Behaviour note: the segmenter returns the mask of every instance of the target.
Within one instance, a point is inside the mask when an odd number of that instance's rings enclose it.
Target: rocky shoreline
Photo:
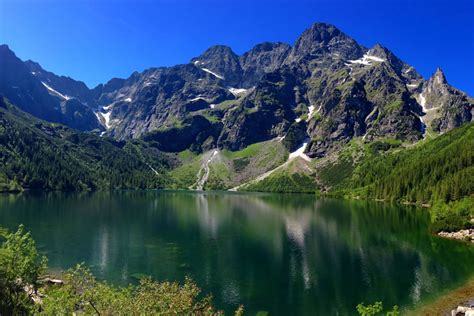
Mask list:
[[[437,234],[440,236],[446,238],[454,239],[468,242],[473,243],[474,243],[474,228],[470,228],[472,229],[467,229],[451,232],[446,232],[442,231]]]

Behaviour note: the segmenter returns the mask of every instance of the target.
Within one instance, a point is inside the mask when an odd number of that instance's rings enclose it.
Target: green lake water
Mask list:
[[[441,239],[429,234],[429,216],[426,210],[370,202],[322,199],[310,195],[209,193],[137,191],[122,191],[114,193],[74,194],[49,193],[41,194],[0,195],[0,225],[14,230],[22,222],[32,233],[41,252],[48,256],[50,270],[57,271],[68,268],[79,262],[87,263],[97,277],[121,285],[135,282],[140,276],[150,275],[159,280],[182,280],[188,275],[207,293],[212,293],[217,307],[229,312],[242,303],[251,315],[261,310],[273,315],[339,315],[354,314],[356,305],[361,302],[383,301],[385,305],[413,306],[459,284],[474,271],[474,248],[459,242]]]

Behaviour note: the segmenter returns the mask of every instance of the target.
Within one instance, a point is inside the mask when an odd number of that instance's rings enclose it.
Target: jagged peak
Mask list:
[[[10,48],[7,44],[3,44],[1,45],[0,46],[0,53],[16,57],[16,55]]]
[[[210,47],[199,56],[192,59],[191,62],[195,62],[200,59],[206,59],[216,57],[225,56],[229,56],[232,58],[238,58],[238,57],[229,46],[223,45],[214,45]]]
[[[325,23],[318,23],[320,22],[312,24],[310,28],[306,29],[296,41],[288,58],[286,63],[291,63],[308,56],[314,56],[311,58],[317,58],[329,54],[342,59],[357,59],[361,57],[366,49],[359,45],[356,41],[333,25]]]
[[[306,29],[298,39],[297,43],[302,41],[306,39],[317,42],[321,42],[326,43],[330,41],[334,37],[341,35],[346,35],[341,32],[338,28],[331,24],[321,22],[317,22],[312,24],[310,28]]]
[[[29,59],[30,60],[28,60],[24,62],[26,66],[30,69],[30,71],[38,72],[40,71],[44,71],[44,70],[38,62],[33,61]]]
[[[291,47],[289,44],[281,42],[264,42],[256,45],[248,52],[246,53],[253,52],[263,52],[270,51],[278,47],[290,48]]]
[[[387,48],[378,43],[371,48],[367,51],[367,54],[373,56],[379,57],[385,59],[386,59],[391,55],[393,55]]]
[[[430,77],[429,81],[438,84],[447,84],[447,80],[443,71],[440,67],[437,67],[437,68],[434,74]]]

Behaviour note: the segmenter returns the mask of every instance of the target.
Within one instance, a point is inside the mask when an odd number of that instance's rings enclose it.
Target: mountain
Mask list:
[[[82,82],[45,71],[39,64],[31,61],[22,62],[5,45],[0,48],[0,61],[3,68],[0,79],[0,92],[22,109],[40,118],[53,122],[59,122],[80,130],[98,132],[122,140],[141,137],[156,142],[160,150],[176,152],[188,149],[198,153],[214,148],[240,150],[254,143],[288,136],[286,144],[290,151],[309,139],[305,152],[309,157],[318,158],[339,150],[353,138],[362,137],[366,142],[388,137],[413,142],[442,133],[472,120],[473,100],[462,92],[450,86],[440,69],[428,80],[424,80],[413,67],[403,62],[388,49],[378,44],[368,49],[334,26],[326,23],[316,23],[302,33],[293,46],[282,43],[261,43],[239,57],[230,47],[220,45],[212,46],[187,64],[164,68],[151,68],[124,79],[115,78],[92,89],[87,88]]]
[[[460,126],[465,122],[472,120],[473,112],[472,99],[462,92],[449,85],[444,74],[439,67],[429,80],[425,82],[421,88],[418,96],[418,100],[426,117],[422,120],[425,125],[436,132],[445,132]]]
[[[91,89],[82,82],[47,71],[34,61],[22,61],[5,45],[0,45],[0,192],[35,189],[46,190],[79,191],[130,188],[290,192],[301,192],[390,201],[431,207],[433,231],[449,231],[473,227],[474,182],[473,129],[474,99],[449,84],[441,68],[426,80],[411,66],[399,59],[393,52],[379,44],[367,49],[331,24],[315,23],[301,34],[292,46],[282,43],[260,43],[240,56],[224,45],[213,46],[186,64],[149,69],[133,73],[127,78],[114,78]]]
[[[39,64],[30,61],[24,62],[19,59],[6,45],[0,45],[0,92],[13,103],[23,110],[39,118],[52,122],[61,123],[80,130],[90,131],[101,127],[93,110],[94,106],[94,102],[89,90],[83,83],[74,80],[70,78],[56,76],[52,73],[44,71]]]
[[[141,142],[164,156],[179,179],[172,187],[215,188],[253,188],[259,180],[279,177],[280,182],[294,183],[296,191],[307,190],[313,191],[322,185],[317,175],[321,166],[341,159],[341,155],[355,144],[365,147],[378,142],[403,144],[402,148],[434,138],[473,120],[473,99],[450,85],[440,68],[426,81],[413,67],[403,62],[393,52],[379,44],[368,49],[334,26],[326,23],[315,23],[301,34],[292,46],[282,43],[260,43],[240,56],[224,45],[213,46],[186,64],[169,67],[151,68],[124,79],[115,78],[90,90],[83,82],[46,71],[37,62],[20,60],[6,45],[0,46],[0,93],[14,105],[38,118],[90,133],[92,137],[108,139],[126,143]],[[345,166],[349,170],[358,156]]]
[[[166,182],[166,173],[162,171],[168,168],[165,157],[155,149],[149,147],[140,142],[118,142],[112,139],[99,137],[90,133],[81,133],[62,125],[49,123],[29,115],[0,97],[0,192],[7,191],[20,191],[26,189],[57,190],[68,191],[99,190],[119,188],[162,188]]]

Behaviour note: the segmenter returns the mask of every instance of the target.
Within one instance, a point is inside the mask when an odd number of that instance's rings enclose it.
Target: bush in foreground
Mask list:
[[[182,286],[176,282],[157,282],[148,277],[141,279],[138,285],[130,285],[126,287],[117,287],[96,279],[84,264],[80,264],[64,273],[63,284],[43,285],[40,277],[46,269],[46,258],[38,254],[35,243],[31,236],[21,225],[14,234],[0,228],[0,235],[2,242],[0,249],[0,315],[26,315],[30,314],[51,315],[70,315],[74,314],[91,315],[154,315],[158,314],[199,315],[223,315],[223,312],[214,309],[211,296],[201,297],[201,291],[193,281],[187,278]],[[244,312],[241,306],[235,314],[240,315]]]
[[[34,308],[28,292],[33,293],[38,289],[38,278],[46,270],[46,258],[38,254],[35,242],[27,231],[26,233],[24,228],[21,224],[16,233],[11,233],[4,229],[0,229],[0,239],[2,242],[0,249],[0,315],[9,315],[28,314],[33,312]]]

